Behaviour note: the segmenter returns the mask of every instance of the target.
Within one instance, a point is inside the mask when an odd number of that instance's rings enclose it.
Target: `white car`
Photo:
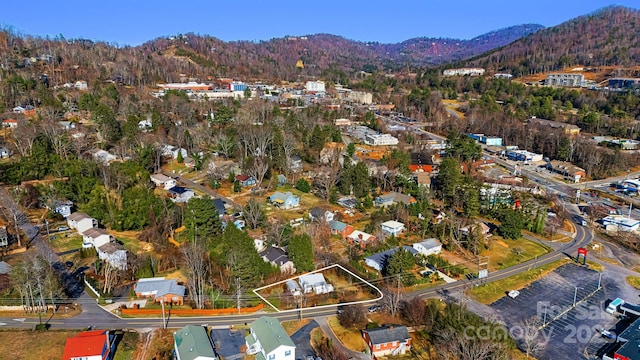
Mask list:
[[[510,292],[509,290],[508,296],[511,298],[515,299],[520,293],[518,290],[511,290]]]

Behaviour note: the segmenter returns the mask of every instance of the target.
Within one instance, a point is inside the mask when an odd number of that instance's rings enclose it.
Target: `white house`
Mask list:
[[[80,80],[75,82],[74,87],[79,90],[86,90],[88,89],[88,85],[86,81],[82,80]]]
[[[150,119],[146,119],[138,122],[138,128],[143,131],[151,129],[153,126],[152,122]]]
[[[151,181],[157,186],[155,187],[161,186],[166,190],[168,190],[176,186],[176,180],[167,176],[163,174],[157,173],[159,174],[152,174],[150,177]]]
[[[127,250],[120,244],[116,242],[109,242],[97,248],[98,257],[103,260],[109,263],[116,268],[122,270],[127,270]]]
[[[325,86],[325,82],[323,81],[307,81],[305,86],[305,90],[308,92],[324,92],[326,91]]]
[[[388,145],[392,146],[398,144],[398,139],[389,134],[366,134],[364,142],[368,145],[377,146],[383,146]]]
[[[92,228],[87,230],[82,233],[83,239],[83,243],[82,248],[88,248],[93,247],[98,248],[105,244],[106,244],[114,240],[112,236],[103,229],[97,228]]]
[[[62,217],[67,218],[71,215],[71,211],[73,206],[73,202],[66,200],[68,201],[54,201],[53,204],[53,212],[56,213],[60,214]]]
[[[246,336],[247,355],[256,355],[256,359],[271,360],[295,360],[295,345],[278,320],[267,316],[263,316],[251,323],[250,330],[250,334]]]
[[[161,148],[161,152],[162,156],[170,156],[174,159],[178,159],[178,153],[181,153],[183,158],[187,157],[188,155],[187,150],[183,148],[173,146],[165,144]]]
[[[319,221],[317,222],[323,221],[328,223],[334,220],[335,214],[332,212],[328,210],[324,209],[320,207],[316,207],[311,209],[309,213],[309,217],[311,221]]]
[[[75,212],[67,217],[67,223],[70,229],[74,229],[81,234],[85,231],[89,229],[97,227],[98,223],[96,219],[90,217],[83,213]]]
[[[188,188],[183,187],[179,186],[175,186],[167,190],[168,195],[173,202],[180,203],[184,203],[189,201],[195,195],[194,191]]]
[[[0,148],[0,158],[2,159],[11,157],[12,153],[10,149],[6,147],[2,146]]]
[[[313,292],[316,294],[324,294],[329,293],[335,291],[332,285],[327,283],[324,277],[321,273],[314,273],[302,275],[297,279],[304,293],[309,293]]]
[[[6,119],[2,121],[2,126],[6,128],[17,128],[18,126],[18,121],[14,119]]]
[[[93,152],[92,155],[95,161],[107,165],[111,162],[117,159],[118,158],[114,155],[104,150],[99,149]]]
[[[388,235],[391,235],[398,236],[405,228],[403,223],[393,220],[388,220],[390,221],[383,222],[381,225],[382,232]]]
[[[433,238],[429,238],[421,242],[412,244],[412,247],[421,254],[426,256],[440,253],[442,249],[442,245],[437,239]]]

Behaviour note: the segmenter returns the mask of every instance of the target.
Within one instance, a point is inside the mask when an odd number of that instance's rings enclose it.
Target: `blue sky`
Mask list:
[[[608,5],[615,4],[640,8],[639,0],[620,0],[616,2],[604,0],[404,0],[391,1],[371,0],[268,1],[264,0],[207,0],[175,1],[121,0],[95,1],[91,0],[33,1],[4,0],[0,12],[0,26],[10,27],[23,34],[45,36],[63,35],[67,38],[84,38],[114,42],[120,45],[136,45],[161,36],[190,32],[209,35],[225,40],[266,40],[287,35],[302,35],[318,33],[329,33],[360,41],[398,42],[414,37],[447,37],[467,39],[497,29],[525,23],[538,23],[549,27]]]

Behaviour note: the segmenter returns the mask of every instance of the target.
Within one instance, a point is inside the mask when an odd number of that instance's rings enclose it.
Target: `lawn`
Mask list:
[[[636,276],[630,276],[626,277],[626,282],[633,287],[637,289],[640,289],[640,277]]]
[[[493,271],[510,267],[522,262],[530,260],[543,255],[549,252],[548,248],[538,243],[524,239],[512,240],[505,240],[499,237],[493,236],[489,241],[489,248],[482,251],[480,255],[489,257],[489,270]]]
[[[56,234],[51,236],[50,245],[55,251],[59,253],[82,248],[83,239],[82,236],[74,232],[67,232]]]
[[[301,319],[303,320],[285,321],[281,323],[281,324],[287,333],[290,336],[306,325],[311,322],[311,319]]]
[[[36,332],[24,330],[17,330],[3,331],[0,332],[0,359],[31,360],[31,359],[48,360],[57,360],[62,358],[65,342],[68,337],[74,337],[79,331],[40,331]]]
[[[359,330],[353,330],[347,329],[341,326],[336,316],[327,317],[327,321],[329,326],[336,336],[342,343],[345,347],[353,351],[362,352],[366,349],[366,345]]]
[[[474,299],[484,304],[491,304],[504,296],[508,291],[513,290],[521,289],[552,272],[559,267],[569,262],[569,259],[562,259],[533,270],[528,271],[500,280],[489,283],[487,285],[475,287],[469,290],[468,293]]]

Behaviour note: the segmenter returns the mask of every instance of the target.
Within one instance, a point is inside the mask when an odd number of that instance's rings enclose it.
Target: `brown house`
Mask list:
[[[165,304],[169,304],[182,305],[185,293],[185,286],[179,285],[175,279],[165,279],[162,277],[156,277],[154,278],[149,278],[139,279],[135,286],[135,292],[137,297],[154,298],[155,302],[162,302]]]

